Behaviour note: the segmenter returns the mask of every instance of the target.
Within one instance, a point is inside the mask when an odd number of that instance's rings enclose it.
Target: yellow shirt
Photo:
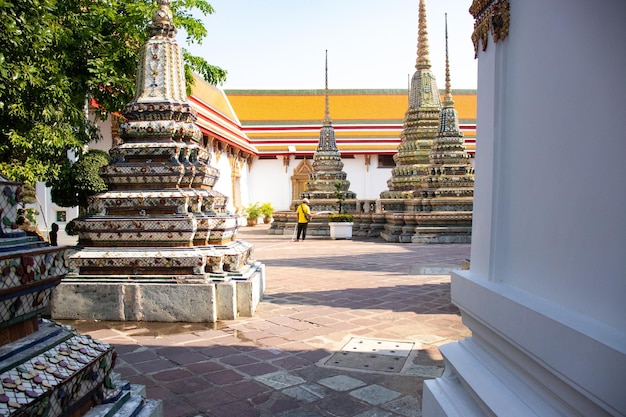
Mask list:
[[[306,213],[310,215],[311,213],[310,209],[307,204],[303,203],[298,206],[298,207],[296,211],[298,215],[298,223],[308,223],[308,221],[305,216],[304,213]]]

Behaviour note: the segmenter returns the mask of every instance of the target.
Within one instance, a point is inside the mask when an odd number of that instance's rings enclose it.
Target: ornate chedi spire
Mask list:
[[[422,186],[422,211],[416,214],[417,226],[415,230],[416,234],[411,238],[414,243],[453,243],[469,242],[471,238],[471,228],[473,201],[474,177],[474,171],[465,148],[463,134],[460,130],[451,88],[448,48],[447,15],[446,13],[445,52],[446,56],[445,71],[445,93],[443,107],[441,111],[439,129],[430,152],[430,165],[428,175],[421,178]]]
[[[227,197],[212,189],[219,176],[219,171],[210,165],[210,150],[201,145],[202,133],[196,122],[197,116],[187,99],[182,53],[175,39],[176,29],[172,24],[171,0],[157,0],[158,7],[148,28],[149,38],[142,48],[138,65],[135,97],[123,110],[125,121],[119,126],[120,142],[110,150],[112,161],[100,174],[108,185],[108,192],[92,197],[88,214],[74,221],[74,227],[84,248],[70,258],[73,274],[85,279],[98,275],[106,275],[106,280],[123,274],[128,282],[142,282],[144,289],[150,286],[145,282],[177,283],[176,291],[183,291],[179,284],[206,284],[216,281],[228,281],[234,273],[240,280],[242,267],[253,275],[255,268],[250,268],[252,248],[250,244],[234,239],[238,226],[237,216],[226,212]],[[169,321],[210,321],[210,312],[192,312],[190,306],[160,306],[164,313],[151,318],[143,316],[138,320]]]
[[[401,141],[394,159],[396,166],[392,171],[392,178],[387,182],[389,190],[381,193],[381,199],[414,198],[420,195],[419,190],[421,186],[420,178],[427,174],[428,159],[432,143],[438,131],[440,110],[441,106],[436,80],[431,70],[428,43],[428,36],[426,20],[426,9],[424,0],[420,0],[419,7],[417,59],[409,93],[409,107],[405,115]]]
[[[349,191],[350,182],[347,179],[347,175],[343,170],[343,164],[340,153],[337,147],[334,130],[330,116],[328,78],[328,67],[327,50],[326,53],[325,78],[325,109],[323,121],[318,143],[313,159],[313,171],[310,175],[307,184],[307,191],[302,193],[301,198],[308,197],[311,201],[311,207],[315,210],[321,210],[332,209],[338,193],[346,199],[356,199],[356,194]]]

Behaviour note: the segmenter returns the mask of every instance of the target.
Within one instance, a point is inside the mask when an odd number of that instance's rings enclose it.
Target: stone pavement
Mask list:
[[[267,235],[267,225],[241,228],[238,237],[255,244],[255,259],[265,262],[267,278],[265,296],[254,317],[209,324],[165,323],[120,323],[63,321],[81,331],[113,345],[118,353],[116,370],[124,379],[146,386],[149,398],[162,399],[165,417],[227,416],[232,417],[263,416],[299,417],[336,416],[364,417],[421,416],[422,380],[440,375],[444,368],[437,346],[469,336],[469,330],[462,324],[458,309],[450,304],[449,275],[418,275],[422,273],[442,274],[469,258],[470,246],[466,244],[432,245],[386,243],[381,239],[330,240],[326,237],[308,237],[304,242],[290,242],[291,236]]]

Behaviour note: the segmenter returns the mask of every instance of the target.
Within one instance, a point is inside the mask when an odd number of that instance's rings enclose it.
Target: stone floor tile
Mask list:
[[[223,385],[230,384],[237,381],[244,379],[242,375],[232,370],[225,369],[223,370],[205,374],[203,377],[213,384],[218,385]]]
[[[367,405],[361,402],[355,401],[348,396],[328,396],[328,397],[316,404],[319,409],[324,411],[331,416],[352,416],[366,410],[367,409]]]
[[[360,414],[353,416],[356,417],[395,417],[395,414],[392,413],[388,411],[383,410],[376,408],[371,408],[362,413],[358,413]]]
[[[249,380],[245,380],[240,382],[229,385],[222,387],[223,391],[224,391],[236,397],[241,399],[245,399],[255,397],[263,393],[270,392],[271,388],[265,385],[255,381]]]
[[[305,380],[297,376],[290,374],[286,372],[280,371],[255,377],[254,379],[266,385],[277,389],[281,389],[300,384],[305,382]]]
[[[282,393],[304,403],[308,403],[316,401],[325,397],[326,395],[324,388],[318,385],[314,384],[300,384],[302,385],[293,386],[282,390]]]
[[[192,375],[188,370],[177,368],[179,369],[173,369],[159,372],[152,374],[152,378],[158,381],[162,381],[167,382],[180,380],[188,377]]]
[[[361,387],[366,385],[364,381],[345,375],[337,375],[332,377],[322,379],[318,381],[318,383],[336,391],[349,391],[353,389]]]
[[[388,402],[400,396],[401,393],[394,391],[378,385],[370,385],[353,391],[352,390],[349,394],[354,397],[370,404],[376,405],[380,405],[384,403]]]
[[[273,415],[277,415],[286,411],[293,410],[300,406],[300,402],[288,396],[284,396],[274,401],[269,410]]]
[[[262,414],[259,410],[255,409],[253,405],[246,402],[240,401],[232,403],[219,405],[211,408],[208,412],[208,416],[213,417],[258,417]]]
[[[226,367],[216,362],[210,361],[204,361],[206,362],[201,362],[189,364],[184,366],[184,368],[195,374],[203,374],[220,371],[226,369]]]
[[[263,361],[261,362],[257,362],[247,365],[237,367],[237,371],[245,374],[251,376],[258,376],[278,371],[280,370],[279,368]]]
[[[421,406],[417,398],[410,396],[404,396],[381,405],[381,407],[393,412],[402,416],[409,417],[421,417]]]

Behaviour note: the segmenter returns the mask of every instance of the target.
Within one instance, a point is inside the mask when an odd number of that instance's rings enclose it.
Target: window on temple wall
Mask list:
[[[393,155],[378,155],[378,168],[393,168],[396,166],[394,161],[393,159]]]
[[[59,222],[66,222],[67,220],[67,212],[63,210],[60,210],[56,211],[56,221]]]

